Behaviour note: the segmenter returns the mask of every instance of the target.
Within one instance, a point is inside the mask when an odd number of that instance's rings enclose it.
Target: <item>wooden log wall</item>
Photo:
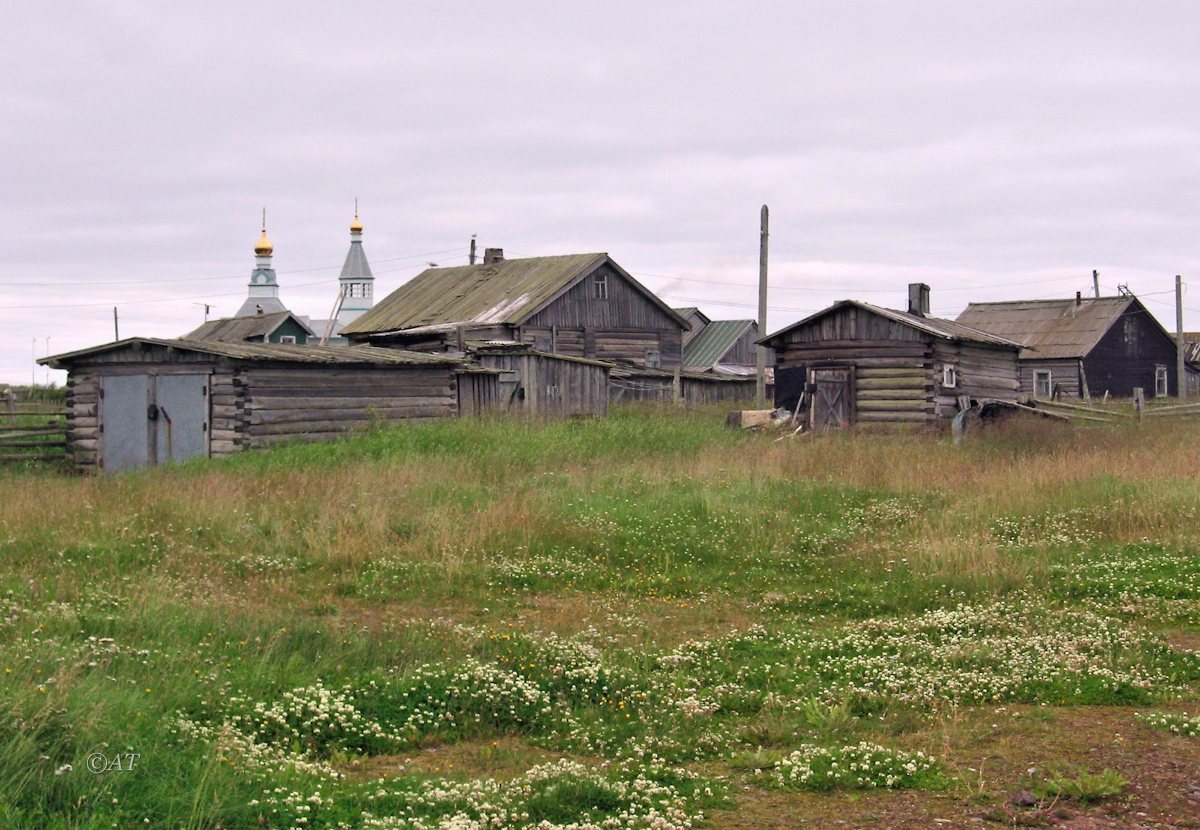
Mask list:
[[[66,400],[67,452],[77,470],[94,474],[99,468],[99,422],[100,376],[92,370],[72,371],[68,376]]]
[[[802,367],[805,371],[817,366],[855,366],[855,411],[852,421],[863,423],[908,423],[926,421],[934,416],[936,390],[933,375],[933,351],[932,344],[907,338],[897,341],[875,340],[837,340],[815,341],[808,338],[790,339],[777,351],[777,367]]]
[[[958,396],[965,395],[975,400],[986,398],[1011,401],[1017,401],[1021,396],[1017,353],[1015,349],[992,348],[954,341],[937,340],[933,342],[934,354],[933,378],[937,389],[936,412],[941,417],[952,418],[959,410]],[[942,367],[947,364],[954,365],[957,376],[957,387],[944,389]]]
[[[248,436],[245,424],[245,386],[239,375],[231,367],[214,370],[210,378],[210,455],[216,457],[230,455],[245,449],[248,444]]]
[[[395,367],[314,369],[310,367],[274,368],[247,367],[240,374],[244,397],[243,422],[246,447],[261,447],[293,438],[329,437],[352,430],[368,427],[377,420],[418,419],[456,416],[459,405],[455,375],[451,367]]]
[[[716,403],[753,401],[756,395],[756,380],[752,377],[745,380],[710,380],[688,377],[683,377],[680,381],[685,405],[699,405]]]

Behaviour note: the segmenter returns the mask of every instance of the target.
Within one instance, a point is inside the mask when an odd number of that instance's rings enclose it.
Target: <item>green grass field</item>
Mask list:
[[[790,439],[724,430],[720,414],[624,410],[605,420],[549,423],[454,421],[381,430],[336,444],[298,446],[100,480],[31,469],[0,471],[0,828],[629,828],[823,826],[837,818],[862,827],[1033,825],[1067,809],[1189,820],[1188,769],[1200,769],[1200,428],[1188,423],[1084,429],[1037,423],[992,428],[957,446],[928,434],[844,434]],[[1015,808],[1009,796],[1027,789],[1037,802]]]

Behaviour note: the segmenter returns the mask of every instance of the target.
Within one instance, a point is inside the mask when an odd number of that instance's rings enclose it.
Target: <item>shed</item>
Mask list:
[[[67,392],[68,451],[83,470],[113,472],[201,457],[220,456],[291,440],[326,440],[379,421],[435,418],[478,413],[495,407],[498,397],[497,371],[471,366],[460,358],[369,347],[331,347],[134,338],[42,359],[43,364],[68,371]]]
[[[470,354],[481,366],[498,371],[499,399],[493,407],[496,411],[517,412],[535,416],[571,416],[588,415],[603,416],[607,414],[609,375],[612,363],[539,352],[522,343],[469,344]]]
[[[233,343],[265,343],[306,344],[310,338],[317,339],[314,330],[304,319],[286,310],[265,314],[258,314],[242,317],[224,318],[205,322],[202,326],[185,335],[183,339]]]
[[[701,311],[696,307],[681,307],[672,309],[678,314],[688,323],[689,329],[683,333],[683,345],[685,349],[689,341],[697,335],[711,320]]]
[[[539,352],[673,369],[682,363],[682,336],[688,323],[604,253],[505,259],[500,249],[488,249],[482,264],[425,270],[346,326],[340,333],[353,342],[426,351],[462,352],[466,340],[502,340],[528,343]]]
[[[923,283],[910,286],[909,311],[899,311],[845,299],[760,341],[776,349],[775,404],[793,409],[807,390],[805,412],[813,428],[842,427],[863,423],[935,423],[954,416],[964,404],[985,400],[1018,400],[1019,394],[1017,353],[1022,344],[956,322],[928,316],[929,290]]]
[[[1094,298],[1077,297],[1068,299],[973,303],[957,318],[957,322],[1026,344],[1020,353],[1021,390],[1027,395],[1045,398],[1064,395],[1086,399],[1107,394],[1119,397],[1131,397],[1134,387],[1142,387],[1146,394],[1161,397],[1176,394],[1176,344],[1172,337],[1134,295]]]
[[[715,320],[708,323],[685,344],[683,352],[684,369],[694,372],[715,372],[721,374],[748,376],[754,375],[757,368],[757,343],[759,338],[758,325],[755,320]],[[768,350],[767,365],[773,365],[774,355]]]

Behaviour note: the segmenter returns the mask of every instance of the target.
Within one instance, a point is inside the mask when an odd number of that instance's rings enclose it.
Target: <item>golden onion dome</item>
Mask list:
[[[259,239],[254,248],[255,254],[261,256],[270,256],[273,252],[273,246],[268,237],[264,227]]]
[[[350,231],[353,233],[361,233],[363,230],[363,226],[359,217],[357,213],[356,213],[352,222],[350,226]]]

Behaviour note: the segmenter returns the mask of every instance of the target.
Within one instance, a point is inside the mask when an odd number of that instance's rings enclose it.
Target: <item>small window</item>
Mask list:
[[[601,273],[597,273],[594,277],[593,283],[594,287],[594,298],[602,300],[608,299],[608,285],[607,274]]]
[[[943,367],[942,386],[945,388],[957,388],[957,371],[955,366],[950,364],[945,364]]]
[[[659,349],[655,348],[647,348],[645,351],[645,365],[649,368],[659,368],[661,365],[661,353]]]
[[[1155,397],[1167,397],[1169,393],[1168,388],[1168,370],[1166,366],[1156,366],[1155,371]]]
[[[294,336],[286,335],[282,335],[279,339],[279,343],[284,344],[296,344],[298,339]]]
[[[1034,370],[1034,393],[1036,397],[1043,398],[1050,398],[1052,393],[1052,374],[1050,370]]]

